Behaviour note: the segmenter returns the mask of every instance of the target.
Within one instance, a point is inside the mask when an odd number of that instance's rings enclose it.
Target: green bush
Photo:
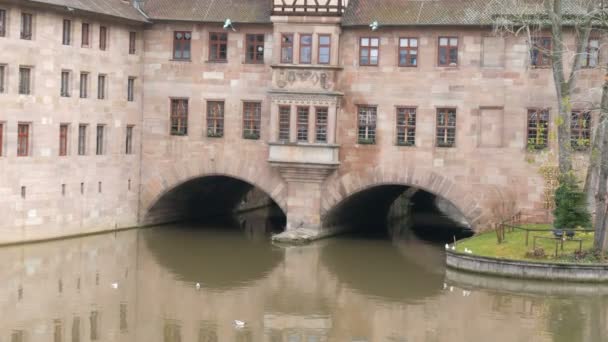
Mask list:
[[[574,175],[568,174],[560,177],[560,183],[555,192],[555,199],[554,220],[553,227],[563,229],[573,229],[578,227],[591,228],[591,217],[587,209],[587,205],[585,193],[581,190]]]

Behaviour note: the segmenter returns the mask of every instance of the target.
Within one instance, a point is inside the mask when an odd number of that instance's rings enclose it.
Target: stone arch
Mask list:
[[[161,199],[172,191],[182,185],[195,180],[212,177],[226,177],[246,183],[263,191],[286,213],[287,203],[287,189],[285,183],[278,173],[269,167],[263,167],[266,165],[256,165],[245,160],[241,160],[230,165],[215,163],[206,167],[199,167],[193,163],[188,163],[157,168],[154,173],[142,175],[139,220],[140,224],[152,224],[146,221],[146,215]]]
[[[423,170],[417,170],[413,167],[404,166],[400,168],[378,167],[361,171],[353,171],[338,175],[329,180],[322,194],[321,214],[324,218],[329,212],[351,196],[366,190],[383,185],[400,185],[413,187],[440,197],[452,203],[464,216],[473,230],[477,232],[483,229],[488,217],[486,211],[482,205],[485,195],[482,190],[478,192],[467,189],[453,180],[435,171]]]

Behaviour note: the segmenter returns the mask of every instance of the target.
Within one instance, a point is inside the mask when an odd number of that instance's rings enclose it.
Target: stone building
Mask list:
[[[476,230],[483,229],[491,218],[490,202],[501,192],[512,191],[519,207],[531,220],[547,220],[546,193],[551,186],[538,171],[557,149],[550,133],[555,130],[556,108],[552,74],[542,49],[552,42],[545,33],[529,41],[524,37],[496,36],[491,26],[495,13],[486,0],[439,1],[345,0],[244,0],[219,2],[208,0],[0,0],[0,243],[52,238],[178,220],[206,208],[191,206],[204,197],[221,204],[236,202],[243,193],[220,190],[217,185],[240,181],[266,192],[287,215],[287,230],[306,229],[320,234],[326,218],[357,194],[385,185],[398,185],[429,192],[451,203]],[[594,69],[607,54],[599,52],[601,37],[592,36],[579,83],[580,92],[574,109],[575,137],[586,139],[595,121],[590,109],[598,98],[602,75]],[[570,31],[564,39],[573,47],[576,39]],[[575,157],[584,164],[584,150]]]

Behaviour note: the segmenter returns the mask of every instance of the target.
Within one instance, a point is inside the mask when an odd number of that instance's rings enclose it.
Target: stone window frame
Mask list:
[[[526,147],[530,150],[540,150],[545,149],[549,146],[548,143],[550,124],[551,117],[549,108],[531,108],[533,107],[527,109],[526,122]],[[541,131],[541,141],[539,141],[539,133],[538,135],[539,128],[541,123],[544,123],[544,132]],[[541,116],[532,117],[532,114],[540,114],[544,115],[544,120]],[[532,121],[535,125],[531,126]]]
[[[17,125],[17,157],[24,157],[31,156],[31,148],[32,140],[31,138],[32,134],[31,130],[32,130],[32,122],[23,122],[19,121]]]
[[[135,83],[136,77],[132,76],[129,76],[127,80],[127,102],[134,102],[135,100]]]
[[[34,36],[34,14],[29,12],[21,12],[20,33],[20,39],[25,40],[33,40]]]
[[[397,42],[398,52],[397,58],[399,67],[410,67],[414,68],[418,67],[419,57],[419,37],[399,37]],[[406,52],[406,62],[402,64],[401,56],[402,52]],[[411,63],[410,56],[412,55],[411,51],[415,51],[415,63]],[[407,46],[402,46],[402,40],[407,40]],[[416,41],[416,46],[412,48],[412,41]]]
[[[19,84],[18,93],[21,95],[32,95],[33,91],[33,73],[34,67],[27,65],[19,65]],[[27,73],[25,72],[27,69]]]
[[[456,147],[457,127],[458,110],[457,107],[436,107],[435,126],[435,147],[444,148],[451,148]],[[450,115],[453,111],[453,125],[450,121]]]
[[[133,55],[137,54],[136,53],[137,31],[130,31],[129,34],[129,39],[128,54]]]
[[[379,66],[380,62],[380,50],[381,40],[379,36],[363,36],[359,38],[359,44],[358,58],[359,66]],[[373,50],[377,51],[376,56],[376,63],[372,63],[371,59]],[[365,55],[367,58],[367,63],[362,63],[363,53],[362,55],[364,49],[367,49],[367,53]],[[367,45],[363,45],[363,40],[367,38],[368,42]],[[377,46],[372,45],[374,40],[377,40]]]
[[[102,73],[98,74],[97,83],[97,99],[99,100],[103,100],[107,99],[107,88],[108,84],[107,79],[107,74],[103,74]]]
[[[309,126],[310,112],[310,106],[302,105],[297,105],[296,108],[296,141],[299,143],[307,143],[309,140],[309,136],[310,130]]]
[[[89,48],[91,45],[91,27],[90,23],[84,22],[82,22],[81,27],[81,47],[84,48]]]
[[[299,61],[298,59],[299,64],[309,65],[312,64],[313,54],[313,39],[314,35],[311,33],[298,33],[299,55]],[[304,43],[302,39],[309,38],[309,43]],[[305,48],[309,48],[308,52],[309,53],[305,54]],[[308,61],[305,59],[308,58]]]
[[[127,124],[129,125],[126,125],[125,138],[125,155],[129,155],[133,154],[133,141],[135,125],[131,124]]]
[[[245,35],[245,64],[264,64],[265,38],[265,33],[250,33]],[[251,57],[249,54],[249,50],[251,46],[253,49],[253,54]],[[261,52],[261,56],[258,56],[258,52]],[[259,41],[259,39],[261,36],[263,40]],[[258,51],[261,46],[262,50]]]
[[[378,109],[378,105],[364,104],[356,104],[357,112],[356,118],[357,120],[357,144],[374,145],[377,143],[377,129]],[[362,120],[362,115],[366,114],[365,115],[365,120]]]
[[[89,82],[89,77],[90,73],[86,71],[81,71],[80,73],[79,94],[79,98],[84,99],[88,98],[89,94],[89,87],[90,89]]]
[[[294,53],[294,41],[295,33],[281,33],[280,46],[280,62],[284,64],[294,64],[294,59],[293,57]],[[285,53],[285,49],[291,49],[287,55],[287,57]],[[285,38],[290,38],[291,40],[289,43]]]
[[[4,121],[0,121],[0,157],[4,156],[4,138],[5,134],[4,130],[6,125]]]
[[[0,37],[6,37],[7,35],[8,21],[8,11],[3,7],[1,8],[0,9]]]
[[[395,123],[396,133],[395,138],[396,138],[395,142],[397,146],[403,146],[416,147],[416,130],[417,110],[417,106],[395,106]],[[400,121],[400,115],[403,115],[403,119]],[[413,124],[411,121],[413,115]]]
[[[59,128],[59,151],[58,155],[61,156],[66,156],[68,155],[69,143],[69,130],[70,126],[69,123],[60,123]]]
[[[206,136],[210,138],[220,138],[224,137],[225,131],[225,113],[226,105],[225,100],[221,99],[210,99],[206,101]]]
[[[61,71],[60,86],[60,96],[63,97],[71,97],[71,77],[72,73],[71,70],[64,69]]]
[[[601,41],[601,37],[594,33],[589,37],[581,65],[582,68],[594,68],[600,65]],[[595,52],[595,64],[591,64],[592,57]],[[592,42],[596,42],[596,46],[592,46]]]
[[[108,49],[108,45],[109,35],[108,31],[109,31],[108,27],[103,25],[100,25],[99,30],[99,50],[102,51],[107,51]]]
[[[328,135],[329,113],[329,106],[315,106],[315,136],[314,134],[315,139],[315,143],[328,143]],[[324,119],[321,115],[321,118],[319,114],[324,114]]]
[[[69,46],[72,44],[72,20],[68,19],[63,19],[62,26],[62,45]]]
[[[571,110],[571,147],[576,151],[587,151],[590,147],[591,138],[592,116],[591,111],[587,110]]]
[[[318,34],[317,39],[318,43],[317,56],[317,63],[320,64],[324,65],[331,64],[331,55],[332,35],[330,34]],[[327,53],[327,62],[323,62],[321,58],[321,51],[325,48],[326,48],[328,52]],[[329,43],[324,45],[321,41],[322,38],[327,38],[329,39]]]
[[[8,90],[8,83],[7,79],[8,73],[8,65],[3,63],[0,63],[0,94],[6,93]]]
[[[78,150],[77,152],[79,156],[83,156],[87,154],[87,132],[88,124],[86,123],[79,123],[78,128]]]
[[[214,62],[225,63],[228,59],[228,44],[229,40],[228,38],[229,34],[226,32],[209,32],[209,56],[208,62]],[[221,57],[222,53],[222,47],[224,47],[225,51],[224,53],[225,55],[223,58]],[[217,38],[212,38],[215,36]]]
[[[169,134],[172,136],[188,136],[189,98],[170,98],[169,101],[170,120],[169,129]],[[180,111],[179,105],[183,106],[182,111]]]
[[[550,68],[552,65],[551,55],[550,55],[553,44],[552,37],[548,36],[539,36],[535,37],[532,37],[532,41],[530,43],[530,63],[531,67],[536,68]]]
[[[438,36],[437,43],[437,65],[440,67],[455,67],[459,66],[459,53],[460,37],[452,35],[448,36]],[[455,50],[456,58],[455,63],[451,63],[450,57]],[[445,51],[445,63],[442,63],[442,51]],[[442,45],[442,40],[447,38],[447,45]],[[453,39],[456,39],[456,45],[451,44]]]
[[[176,61],[191,61],[192,55],[192,31],[173,31],[173,47],[172,56],[171,60]],[[189,56],[185,57],[185,52],[187,52]],[[181,55],[177,56],[178,51]]]
[[[278,123],[278,141],[286,143],[290,142],[291,132],[291,114],[292,110],[290,105],[278,105],[278,116],[279,114]],[[281,110],[287,110],[286,111]]]
[[[242,122],[243,126],[242,129],[243,139],[259,140],[261,136],[261,125],[262,101],[242,101]]]
[[[106,141],[107,139],[107,131],[106,129],[107,125],[102,123],[98,123],[96,126],[96,145],[95,154],[99,156],[101,155],[105,155],[107,151]]]

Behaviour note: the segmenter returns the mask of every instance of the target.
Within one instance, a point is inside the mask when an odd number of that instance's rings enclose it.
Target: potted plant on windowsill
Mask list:
[[[454,143],[452,142],[439,141],[436,146],[439,147],[446,148],[450,147],[454,147]]]
[[[398,141],[396,145],[398,146],[409,147],[415,146],[416,145],[412,142],[402,141]]]
[[[207,133],[207,137],[214,138],[219,138],[223,137],[223,133],[222,132],[218,132],[208,131]]]
[[[365,145],[371,145],[375,144],[375,139],[373,138],[359,138],[358,140],[358,144]]]
[[[260,138],[260,134],[255,132],[245,132],[244,131],[243,136],[244,139],[257,140]]]

